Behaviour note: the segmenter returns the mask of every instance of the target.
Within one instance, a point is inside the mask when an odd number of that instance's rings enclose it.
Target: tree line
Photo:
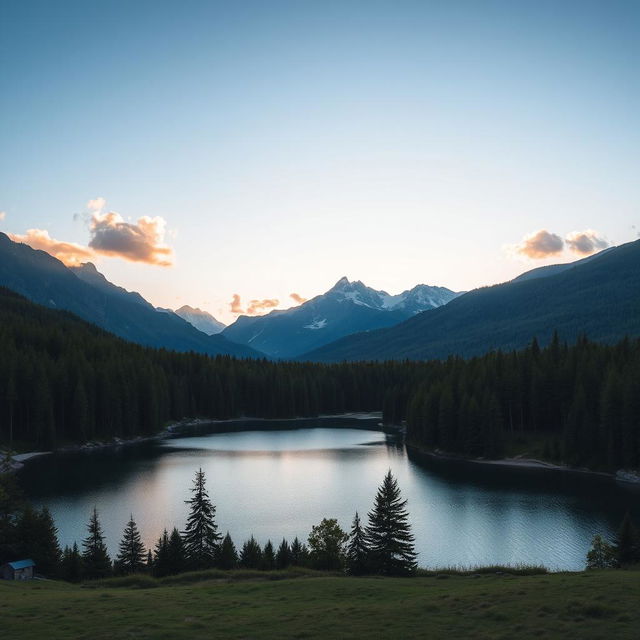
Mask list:
[[[334,365],[211,357],[143,347],[122,340],[68,313],[37,306],[4,288],[0,293],[0,442],[15,446],[49,449],[71,442],[125,438],[156,433],[165,422],[198,416],[219,419],[247,416],[267,418],[309,417],[355,411],[382,411],[385,424],[406,424],[409,444],[474,457],[500,457],[514,439],[532,437],[544,442],[543,458],[567,464],[605,470],[640,467],[640,339],[625,339],[615,345],[597,344],[583,336],[571,347],[555,337],[542,349],[535,339],[523,350],[508,352],[496,351],[468,360],[456,357],[425,362],[347,362]]]
[[[0,563],[28,557],[34,560],[37,572],[49,577],[56,577],[73,582],[139,573],[149,573],[158,577],[213,568],[228,570],[241,568],[267,571],[302,566],[324,571],[336,571],[356,575],[413,575],[417,567],[413,536],[411,532],[408,513],[397,483],[390,470],[379,488],[365,527],[356,512],[351,531],[346,533],[335,519],[326,518],[312,528],[305,544],[296,537],[291,543],[284,538],[276,547],[270,540],[262,547],[252,535],[238,550],[228,532],[222,537],[216,519],[216,508],[207,492],[204,471],[196,471],[189,501],[189,513],[184,531],[165,529],[153,549],[146,549],[132,514],[126,525],[114,560],[109,555],[97,509],[93,510],[87,525],[87,534],[79,547],[76,543],[61,550],[54,521],[46,507],[36,512],[30,505],[22,505],[11,476],[0,476]]]

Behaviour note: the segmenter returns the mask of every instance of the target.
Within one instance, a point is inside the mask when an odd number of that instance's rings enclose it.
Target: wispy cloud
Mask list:
[[[234,314],[258,315],[263,311],[277,307],[279,304],[279,299],[264,299],[260,300],[256,299],[250,300],[245,310],[243,306],[240,295],[234,292],[230,306],[230,311]]]
[[[21,242],[30,246],[35,249],[42,250],[57,258],[68,266],[75,266],[95,258],[95,252],[90,248],[74,243],[60,241],[50,237],[48,231],[40,229],[28,229],[25,235],[13,234],[9,234],[9,237],[16,242]]]
[[[0,221],[3,221],[6,217],[6,212],[4,211],[0,211]]]
[[[240,294],[234,293],[230,306],[231,313],[236,314],[243,314],[244,310],[242,306]]]
[[[589,255],[606,248],[611,245],[600,233],[592,229],[588,229],[580,232],[577,231],[570,233],[566,236],[566,244],[570,251],[580,255]]]
[[[89,225],[91,236],[89,246],[101,255],[116,257],[135,262],[141,262],[161,266],[171,266],[173,262],[173,251],[164,241],[166,222],[162,217],[152,217],[144,216],[138,219],[137,223],[126,222],[121,215],[115,212],[101,213],[97,212],[92,215]]]
[[[89,200],[86,205],[87,210],[94,212],[101,212],[105,208],[106,204],[106,199],[103,197],[97,197],[97,198]]]
[[[535,259],[541,259],[560,254],[564,248],[564,241],[560,236],[545,229],[542,229],[525,236],[520,243],[508,246],[507,251],[511,253],[518,254],[525,257]]]
[[[251,300],[247,308],[246,313],[249,315],[258,315],[262,311],[263,311],[277,307],[279,304],[279,299],[264,299],[262,300]]]
[[[302,297],[302,296],[297,293],[294,292],[289,294],[292,299],[298,304],[302,304],[307,301],[307,298]]]

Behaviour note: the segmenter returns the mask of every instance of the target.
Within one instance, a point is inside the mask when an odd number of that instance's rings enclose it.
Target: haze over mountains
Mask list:
[[[292,358],[353,333],[395,325],[427,309],[433,309],[448,303],[460,294],[443,287],[430,286],[422,284],[396,295],[373,289],[358,281],[351,282],[344,276],[327,292],[290,309],[273,311],[266,315],[257,317],[241,316],[221,334],[234,342],[250,346],[273,357],[282,358]]]
[[[230,342],[220,335],[208,336],[174,313],[160,313],[138,293],[128,291],[111,283],[89,263],[73,269],[69,268],[46,252],[35,250],[24,244],[13,242],[5,233],[0,233],[0,285],[23,295],[34,302],[56,309],[71,311],[80,317],[127,340],[148,346],[163,347],[179,351],[195,351],[211,355],[231,355],[239,357],[259,357],[263,355],[248,347]]]
[[[394,327],[349,336],[304,355],[300,359],[325,362],[349,360],[418,359],[445,358],[450,355],[469,357],[497,349],[509,350],[525,346],[535,336],[543,343],[547,342],[556,329],[561,339],[573,342],[583,333],[593,340],[612,343],[626,336],[640,336],[640,239],[568,265],[555,265],[534,270],[506,283],[477,289],[460,296],[446,305],[420,314]]]
[[[207,335],[214,335],[220,333],[225,329],[226,325],[218,320],[211,314],[198,308],[194,308],[188,305],[184,305],[173,312]]]

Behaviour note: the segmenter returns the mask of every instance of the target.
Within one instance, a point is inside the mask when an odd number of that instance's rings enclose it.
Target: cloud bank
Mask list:
[[[43,250],[61,261],[67,266],[77,266],[84,262],[91,260],[95,258],[95,252],[91,249],[78,244],[60,241],[50,237],[48,231],[40,229],[28,229],[25,235],[13,234],[8,235],[14,241],[26,244],[37,250]]]
[[[587,256],[610,246],[609,241],[605,239],[603,235],[592,229],[570,232],[564,239],[559,235],[545,229],[541,229],[525,236],[520,243],[504,247],[508,253],[536,260],[560,255],[566,250],[581,256]]]
[[[294,292],[289,294],[292,299],[298,304],[302,304],[307,301],[307,298],[302,297],[302,296],[297,293]]]

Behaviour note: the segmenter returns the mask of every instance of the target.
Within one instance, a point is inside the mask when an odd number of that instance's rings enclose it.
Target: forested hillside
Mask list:
[[[640,340],[625,340],[614,346],[597,344],[582,338],[572,347],[561,344],[556,335],[548,347],[541,350],[536,341],[524,350],[508,353],[496,352],[467,361],[455,358],[442,362],[433,362],[425,368],[422,382],[408,392],[403,388],[394,390],[387,399],[387,415],[406,409],[409,441],[434,449],[493,458],[503,456],[506,441],[522,435],[539,436],[545,440],[544,457],[557,462],[600,469],[636,468],[640,467]]]
[[[556,461],[602,469],[637,468],[640,464],[640,340],[626,339],[614,346],[594,343],[582,338],[570,348],[556,337],[542,350],[535,341],[522,351],[495,352],[469,360],[451,357],[445,361],[323,364],[303,363],[276,363],[265,360],[240,360],[225,356],[211,357],[143,347],[122,340],[69,314],[37,306],[9,290],[0,289],[0,440],[34,448],[51,448],[65,443],[154,433],[167,421],[193,416],[220,418],[246,416],[282,418],[354,411],[383,410],[385,422],[397,424],[406,419],[410,443],[471,456],[500,457],[507,442],[520,435],[534,435],[545,441],[545,456]]]

